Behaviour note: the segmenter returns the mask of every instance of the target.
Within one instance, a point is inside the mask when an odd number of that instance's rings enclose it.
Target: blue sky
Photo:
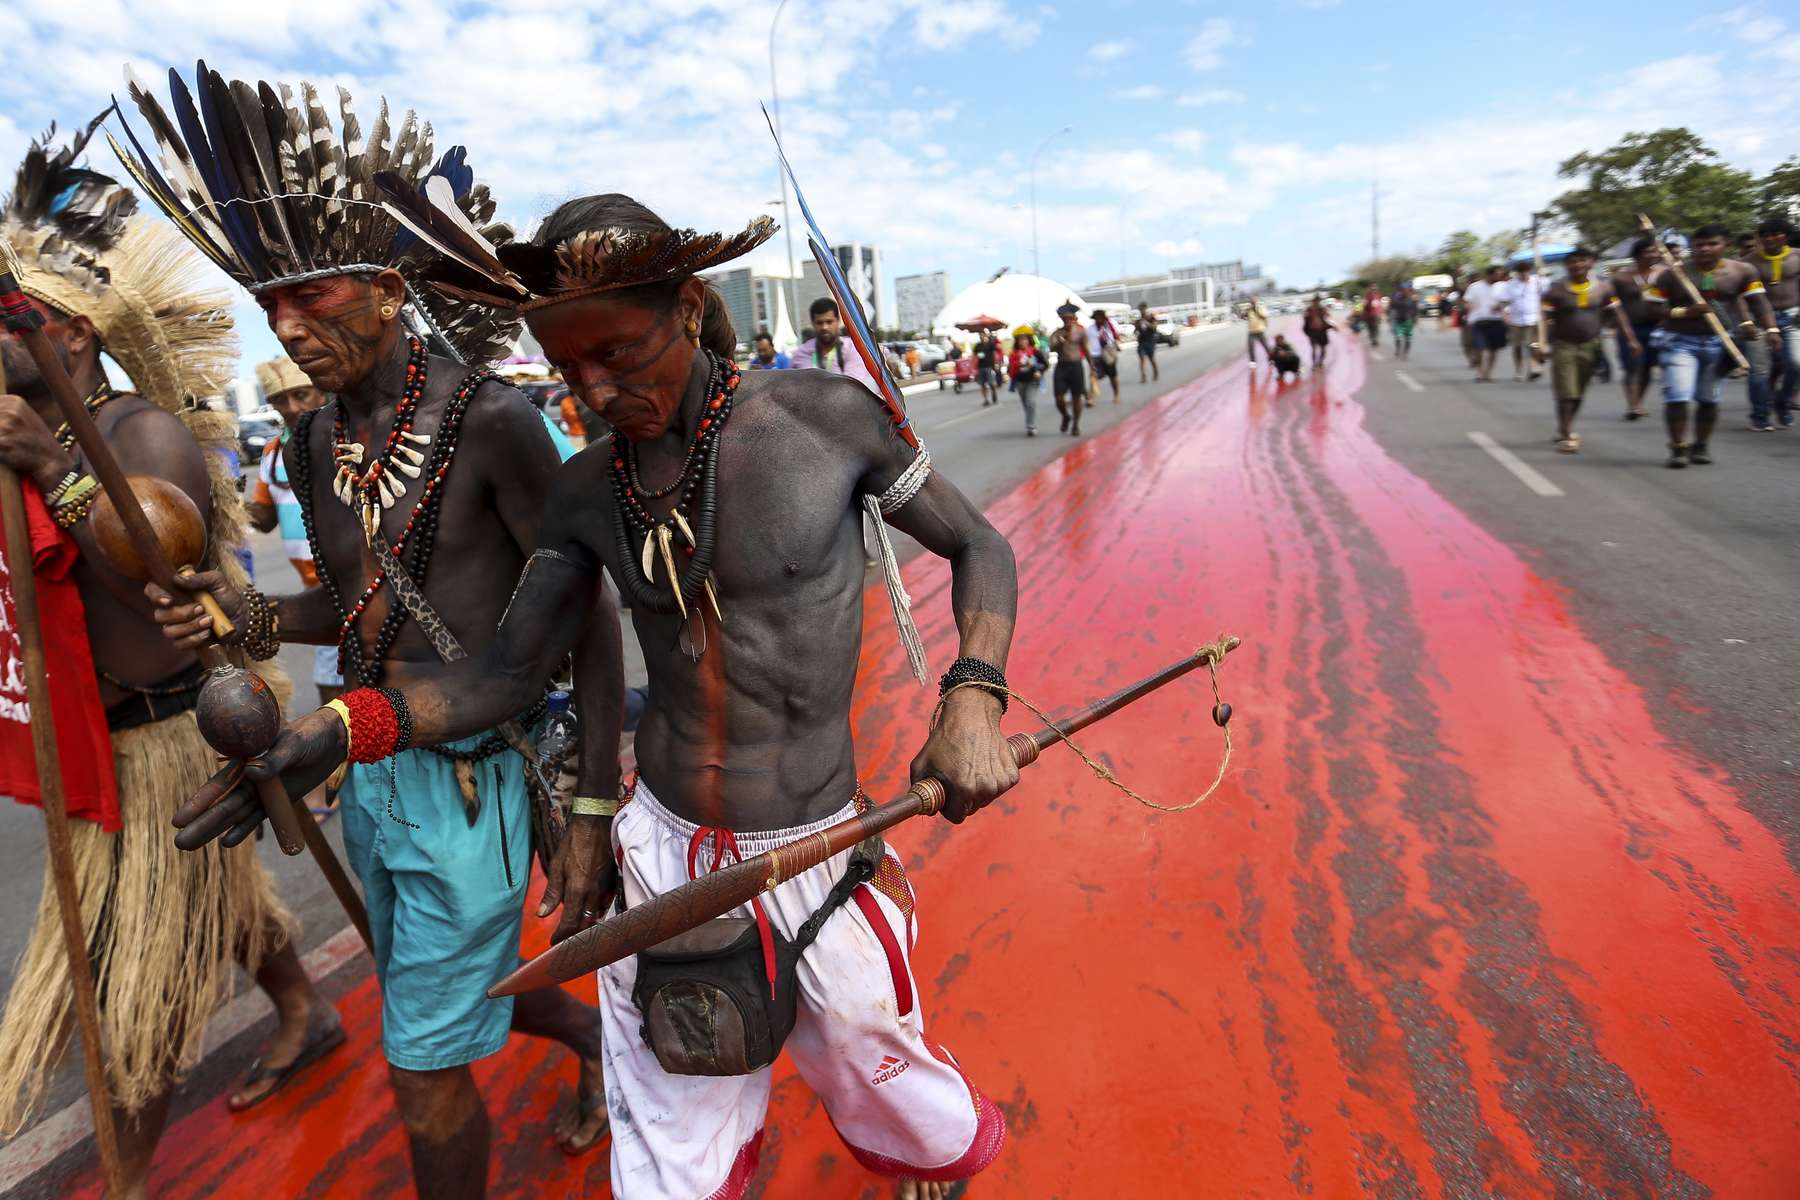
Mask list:
[[[1740,165],[1761,171],[1800,146],[1800,112],[1788,98],[1800,67],[1800,32],[1788,6],[1520,3],[1501,6],[1277,0],[1262,4],[1053,5],[991,0],[787,0],[776,57],[789,154],[828,235],[880,244],[889,275],[944,268],[959,288],[1004,267],[1031,269],[1027,160],[1048,134],[1037,175],[1043,273],[1076,287],[1104,276],[1242,255],[1297,285],[1335,276],[1368,254],[1370,177],[1380,174],[1384,250],[1426,248],[1461,226],[1484,233],[1518,225],[1560,189],[1555,163],[1632,130],[1685,122]],[[229,76],[344,84],[367,122],[380,94],[436,123],[440,147],[463,141],[510,219],[524,229],[562,198],[604,189],[632,192],[674,223],[737,229],[778,195],[774,162],[758,106],[769,94],[768,30],[774,2],[521,0],[502,5],[450,0],[265,0],[231,7],[190,0],[84,0],[80,4],[0,8],[9,71],[0,75],[0,159],[14,163],[31,133],[91,117],[118,90],[124,61],[149,80],[199,57]],[[275,344],[245,306],[246,356],[265,357]],[[771,265],[783,259],[780,237],[762,252]]]

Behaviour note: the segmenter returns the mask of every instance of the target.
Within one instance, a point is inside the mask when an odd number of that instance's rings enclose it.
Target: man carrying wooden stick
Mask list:
[[[862,513],[871,497],[886,520],[950,562],[961,655],[942,679],[943,712],[912,764],[913,778],[938,777],[948,790],[947,816],[959,822],[1016,783],[1019,771],[998,727],[1005,697],[966,684],[1002,685],[1016,607],[1016,571],[1010,547],[867,387],[818,372],[738,372],[729,358],[735,339],[721,301],[696,274],[750,251],[774,230],[766,218],[733,236],[676,230],[628,197],[612,194],[570,201],[546,218],[531,245],[502,248],[528,292],[517,294],[503,278],[456,278],[460,293],[524,309],[532,331],[574,390],[617,431],[567,464],[553,485],[539,541],[495,640],[481,654],[447,668],[415,671],[387,714],[313,713],[290,727],[261,766],[302,791],[399,719],[419,745],[455,738],[509,710],[570,644],[568,613],[612,574],[629,602],[652,682],[636,745],[642,775],[623,809],[611,795],[577,798],[594,892],[634,906],[721,866],[809,836],[862,808],[849,711],[863,634]],[[1002,1116],[927,1035],[909,954],[917,931],[914,896],[897,854],[865,843],[792,878],[731,919],[695,930],[693,956],[677,963],[628,958],[600,971],[616,1195],[638,1200],[742,1195],[758,1164],[773,1056],[783,1042],[859,1164],[899,1180],[901,1196],[934,1197],[993,1162],[1005,1140]],[[198,824],[218,830],[240,824],[255,798],[224,779],[197,799]],[[799,997],[791,1033],[762,1000]]]
[[[1696,229],[1690,237],[1690,257],[1686,268],[1671,258],[1643,294],[1662,321],[1653,338],[1663,366],[1664,411],[1669,440],[1668,468],[1711,464],[1709,441],[1718,419],[1724,356],[1739,354],[1726,340],[1726,328],[1740,323],[1749,331],[1761,330],[1774,350],[1779,350],[1781,336],[1759,275],[1752,266],[1725,257],[1731,232],[1723,225],[1709,224]],[[1691,442],[1688,421],[1690,403],[1696,405]]]
[[[61,755],[70,790],[73,853],[89,952],[95,965],[125,1172],[131,1193],[140,1195],[177,1075],[199,1058],[207,1015],[231,993],[234,962],[253,974],[274,1003],[280,1023],[262,1061],[231,1102],[247,1108],[344,1038],[337,1016],[308,981],[289,939],[290,924],[250,846],[185,855],[172,844],[168,818],[217,764],[192,715],[201,681],[196,657],[161,638],[139,585],[116,572],[99,555],[87,516],[99,493],[90,465],[74,448],[40,370],[15,337],[0,336],[9,395],[0,396],[0,458],[41,495],[38,552],[47,583],[66,577],[72,592],[44,621],[51,677],[88,693],[69,721],[57,705],[62,744],[87,733],[88,752]],[[134,197],[112,179],[74,166],[88,136],[84,132],[59,151],[33,144],[0,219],[0,231],[19,262],[19,281],[110,447],[129,474],[157,476],[181,487],[208,521],[208,565],[242,581],[233,553],[245,534],[236,488],[210,450],[234,443],[235,420],[194,406],[194,397],[217,395],[236,363],[228,300],[195,277],[203,263],[173,232],[134,212]],[[0,1134],[14,1134],[29,1118],[69,1032],[70,982],[49,885],[0,1023]],[[9,660],[0,692],[0,793],[36,795],[17,696],[23,688]],[[101,364],[102,350],[125,371],[135,391],[113,392]]]

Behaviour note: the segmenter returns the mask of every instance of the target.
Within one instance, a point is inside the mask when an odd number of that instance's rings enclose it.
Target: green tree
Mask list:
[[[1791,221],[1800,220],[1800,156],[1792,156],[1769,172],[1758,185],[1759,212],[1763,215],[1783,215]]]
[[[1430,273],[1427,268],[1431,265],[1417,258],[1407,255],[1390,255],[1362,263],[1353,268],[1356,279],[1356,286],[1364,290],[1371,285],[1384,292],[1390,292],[1402,283],[1416,275]]]
[[[1598,153],[1581,152],[1564,161],[1559,168],[1561,178],[1586,180],[1584,186],[1563,193],[1555,202],[1555,209],[1579,229],[1584,241],[1601,251],[1638,231],[1637,213],[1646,213],[1659,226],[1688,230],[1705,223],[1720,222],[1737,231],[1754,227],[1758,183],[1749,173],[1724,165],[1715,151],[1684,127],[1629,133],[1618,144]]]
[[[1485,264],[1486,259],[1482,239],[1472,231],[1460,230],[1449,235],[1440,246],[1432,260],[1432,273],[1451,274],[1460,277],[1466,274],[1472,269]]]

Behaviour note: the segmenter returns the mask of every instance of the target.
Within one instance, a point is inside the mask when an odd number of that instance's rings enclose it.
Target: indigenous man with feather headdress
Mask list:
[[[534,832],[546,830],[527,796],[529,736],[555,663],[522,682],[531,696],[472,737],[410,750],[411,722],[389,700],[430,664],[482,650],[491,639],[533,545],[559,458],[537,409],[483,368],[514,336],[517,318],[419,293],[408,285],[431,251],[378,203],[373,176],[385,171],[474,231],[491,219],[495,204],[456,147],[434,159],[431,130],[409,113],[392,132],[385,102],[366,138],[341,88],[337,129],[315,89],[227,81],[200,63],[192,90],[171,71],[172,115],[135,79],[128,86],[159,150],[160,170],[136,138],[120,154],[144,189],[193,243],[255,296],[287,354],[331,400],[299,420],[284,449],[286,473],[300,505],[320,587],[270,598],[214,575],[199,575],[237,625],[292,641],[338,646],[348,692],[330,703],[345,716],[380,711],[388,720],[357,747],[340,795],[346,850],[366,894],[383,997],[383,1044],[421,1196],[480,1196],[485,1190],[490,1127],[469,1064],[502,1048],[511,1028],[564,1042],[580,1059],[578,1090],[555,1135],[569,1154],[590,1150],[606,1131],[598,1014],[560,991],[498,1001],[485,997],[486,984],[516,963]],[[615,791],[622,688],[616,611],[597,586],[578,610],[591,615],[574,657],[586,738],[580,781],[589,792]],[[551,879],[539,916],[567,904],[559,934],[571,932],[598,907],[591,880],[564,869],[598,841],[592,822],[575,817],[558,853],[539,843]],[[207,636],[196,605],[168,607],[164,632],[181,645]],[[246,837],[257,822],[247,821],[222,840]]]
[[[0,396],[0,459],[24,477],[42,598],[56,607],[42,614],[72,816],[76,874],[110,1057],[107,1066],[128,1180],[140,1193],[176,1078],[200,1056],[206,1018],[230,994],[234,960],[253,973],[275,1003],[280,1023],[273,1044],[232,1102],[246,1108],[345,1038],[337,1016],[307,980],[288,936],[290,923],[249,845],[181,854],[170,839],[168,819],[216,765],[193,717],[202,674],[194,654],[160,637],[140,588],[101,559],[87,517],[99,490],[33,361],[15,337],[0,335],[8,395]],[[200,406],[229,381],[238,349],[225,295],[207,284],[201,259],[168,228],[135,212],[135,197],[111,178],[76,166],[92,125],[59,150],[34,142],[21,166],[0,222],[22,289],[47,320],[46,332],[124,471],[169,480],[189,496],[208,523],[207,566],[239,585],[245,578],[233,554],[244,539],[243,511],[220,450],[235,447],[235,418]],[[60,1057],[71,1025],[71,984],[48,879],[37,925],[18,968],[0,1027],[0,1136],[17,1132],[44,1093],[46,1070]],[[36,799],[33,760],[21,695],[0,698],[0,792]],[[101,363],[103,352],[129,377],[131,391],[113,391]],[[19,653],[8,612],[0,643],[11,660]],[[9,662],[0,692],[10,692],[18,672]]]

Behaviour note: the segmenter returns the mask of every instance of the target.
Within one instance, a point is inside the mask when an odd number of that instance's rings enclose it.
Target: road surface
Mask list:
[[[1019,437],[1015,407],[979,411],[972,396],[916,400],[913,409],[939,463],[979,498],[1019,552],[1023,603],[1010,676],[1022,693],[1052,707],[1110,690],[1226,630],[1246,641],[1219,678],[1238,743],[1224,787],[1201,808],[1156,814],[1105,787],[1066,751],[1051,751],[991,813],[960,829],[929,823],[896,834],[922,905],[913,967],[935,1036],[1006,1111],[1012,1143],[975,1191],[981,1196],[1232,1195],[1790,1197],[1800,1190],[1800,959],[1793,939],[1800,846],[1781,800],[1800,791],[1784,736],[1794,720],[1795,639],[1784,630],[1800,575],[1791,548],[1800,439],[1721,429],[1713,469],[1666,472],[1653,423],[1620,423],[1613,393],[1597,392],[1581,457],[1554,455],[1542,388],[1468,384],[1449,335],[1427,330],[1408,365],[1342,345],[1325,375],[1283,389],[1235,364],[1236,335],[1206,334],[1166,358],[1168,390],[1151,403],[1137,387],[1082,440]],[[225,1043],[191,1084],[158,1168],[165,1194],[376,1195],[403,1185],[404,1149],[376,1054],[339,1054],[257,1116],[233,1122],[217,1099],[262,1032],[252,1023]],[[605,1195],[602,1160],[562,1161],[542,1128],[570,1072],[554,1055],[518,1039],[480,1071],[490,1108],[509,1122],[496,1140],[495,1195]],[[1183,803],[1213,779],[1221,747],[1204,681],[1192,681],[1080,739],[1121,779],[1161,804]],[[854,722],[871,792],[898,791],[929,705],[894,648],[882,596],[872,591]],[[821,1109],[783,1063],[753,1195],[879,1196],[837,1143]],[[41,1136],[22,1195],[92,1194],[82,1146]],[[945,570],[919,558],[907,575],[935,663],[952,653]],[[331,976],[357,1047],[375,1046],[373,983],[356,955]]]

